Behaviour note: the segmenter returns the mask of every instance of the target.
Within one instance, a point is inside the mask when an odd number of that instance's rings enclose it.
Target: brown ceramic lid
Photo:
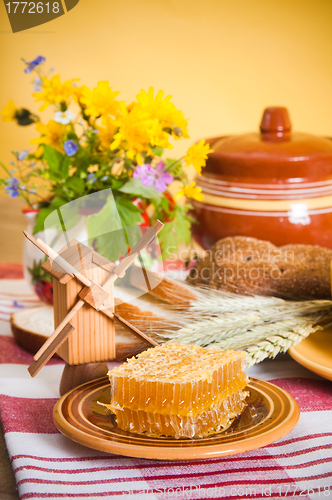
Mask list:
[[[229,182],[276,183],[293,183],[330,179],[332,178],[332,141],[328,138],[292,131],[291,123],[287,109],[283,107],[271,107],[264,110],[259,132],[250,133],[234,136],[219,137],[207,140],[210,144],[213,150],[208,159],[204,172],[204,176],[220,178]]]

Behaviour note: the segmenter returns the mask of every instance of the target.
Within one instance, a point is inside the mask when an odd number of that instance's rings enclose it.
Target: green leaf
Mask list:
[[[124,183],[123,181],[118,179],[110,178],[111,182],[111,186],[114,191],[118,190],[122,187]]]
[[[44,151],[43,156],[49,168],[50,178],[52,180],[56,180],[58,181],[67,179],[69,175],[69,167],[71,163],[70,157],[62,155],[60,152],[48,145],[44,145]]]
[[[122,226],[126,227],[127,226],[134,226],[138,223],[142,222],[141,210],[128,199],[123,197],[116,197],[116,203],[118,210],[119,215],[121,220]]]
[[[118,260],[121,255],[125,255],[127,251],[127,245],[124,231],[121,222],[117,207],[114,200],[113,195],[110,195],[107,200],[103,208],[96,214],[90,215],[87,219],[87,228],[89,240],[89,245],[93,244],[97,251],[102,255],[108,259],[114,261]]]
[[[133,195],[142,197],[148,199],[159,199],[162,197],[162,193],[161,193],[152,186],[144,186],[139,179],[132,178],[122,186],[119,190],[121,192]]]
[[[68,189],[73,191],[75,194],[79,195],[83,193],[84,192],[85,184],[84,180],[79,177],[75,176],[67,179],[65,184],[64,187]]]
[[[44,231],[44,224],[46,217],[47,217],[55,210],[66,203],[66,201],[56,197],[53,199],[48,207],[41,208],[36,218],[36,222],[34,227],[33,234]]]
[[[107,199],[105,204],[103,207],[98,213],[88,216],[87,221],[87,228],[89,239],[99,235],[122,229],[121,221],[112,193]]]
[[[120,259],[120,257],[126,255],[127,251],[127,246],[124,229],[119,230],[97,236],[94,240],[94,247],[98,253],[111,261],[116,261]]]
[[[178,206],[174,218],[170,222],[166,223],[163,229],[159,235],[159,239],[161,244],[162,254],[164,259],[168,258],[170,254],[174,253],[178,247],[180,245],[184,243],[188,246],[190,239],[191,235],[190,228],[190,218],[182,208]]]
[[[161,147],[157,147],[157,146],[152,149],[152,150],[154,153],[156,155],[160,157],[161,157],[161,156],[163,152],[163,148]]]

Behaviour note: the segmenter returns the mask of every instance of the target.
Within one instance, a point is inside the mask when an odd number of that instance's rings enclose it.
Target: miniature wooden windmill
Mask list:
[[[117,265],[113,263],[76,240],[71,241],[59,254],[40,239],[36,240],[24,231],[24,235],[50,259],[43,265],[43,269],[53,277],[54,311],[55,331],[34,356],[34,360],[28,369],[31,376],[35,376],[38,372],[56,352],[70,365],[79,365],[115,359],[115,321],[122,323],[131,330],[134,334],[139,335],[152,345],[158,345],[152,339],[114,312],[114,301],[113,290],[115,279],[124,277],[126,271],[146,246],[151,243],[163,226],[160,221],[156,221],[133,247],[127,256]]]

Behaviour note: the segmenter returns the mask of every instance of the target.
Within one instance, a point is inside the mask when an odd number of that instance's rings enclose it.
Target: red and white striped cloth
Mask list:
[[[332,383],[317,376],[303,368],[286,355],[272,361],[266,361],[248,371],[249,375],[268,380],[284,388],[296,398],[301,410],[300,420],[294,430],[283,439],[264,448],[226,458],[177,462],[156,461],[123,457],[92,450],[73,442],[59,433],[53,424],[52,415],[53,408],[58,398],[58,388],[64,362],[52,359],[35,378],[31,379],[26,368],[32,361],[32,356],[16,345],[10,331],[9,314],[18,308],[36,305],[37,301],[22,279],[2,279],[0,283],[0,410],[5,437],[21,500],[47,498],[76,499],[122,498],[147,500],[163,499],[247,499],[270,498],[277,499],[295,497],[319,500],[332,499]]]

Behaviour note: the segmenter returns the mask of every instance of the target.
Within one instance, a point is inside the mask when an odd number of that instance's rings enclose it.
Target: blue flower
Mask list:
[[[104,181],[108,180],[108,176],[106,175],[104,176],[103,176],[101,180]]]
[[[28,151],[27,150],[23,150],[22,152],[17,155],[19,156],[17,156],[19,161],[21,161],[25,159],[28,154]]]
[[[37,77],[33,80],[33,88],[34,92],[40,92],[41,90],[42,82],[41,78]]]
[[[37,56],[36,58],[29,63],[25,63],[27,64],[27,68],[23,71],[28,74],[31,73],[34,68],[39,65],[45,62],[45,57],[41,56]]]
[[[18,188],[19,183],[18,179],[14,177],[11,177],[9,181],[9,185],[6,186],[4,190],[5,192],[9,194],[10,198],[14,198],[18,196],[19,196],[19,186]]]
[[[93,185],[97,180],[97,179],[94,173],[89,173],[87,176],[87,180],[92,181]]]
[[[31,189],[30,188],[29,193],[34,194],[36,194],[36,189]]]
[[[64,144],[64,148],[67,155],[67,156],[71,156],[75,155],[79,148],[78,144],[76,143],[72,140],[66,140]]]

